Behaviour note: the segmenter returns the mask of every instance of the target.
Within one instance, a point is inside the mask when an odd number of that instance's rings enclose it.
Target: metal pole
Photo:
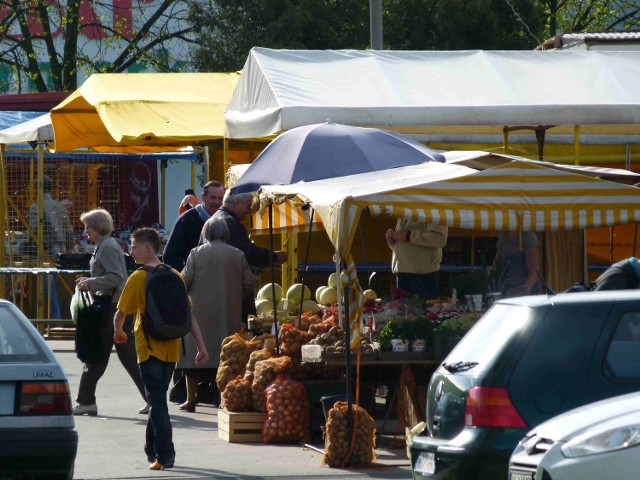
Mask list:
[[[351,329],[349,305],[349,286],[348,282],[344,289],[344,297],[345,339],[345,344],[346,348],[345,353],[345,369],[347,412],[347,438],[351,440],[353,429],[353,405],[352,385],[351,356]],[[341,282],[340,278],[338,278],[338,282]],[[346,271],[346,264],[344,268]]]
[[[268,211],[269,223],[269,247],[271,252],[273,252],[273,204],[270,202]],[[272,298],[275,304],[276,293],[275,295],[275,279],[274,262],[273,257],[274,256],[270,255],[271,288],[272,290]],[[274,331],[276,347],[276,356],[280,355],[279,347],[278,332],[278,327],[277,308],[274,308]]]
[[[382,0],[369,0],[370,16],[370,28],[371,50],[382,50],[383,48]]]
[[[300,300],[298,316],[298,328],[300,328],[301,319],[302,311],[302,305],[304,301],[304,295],[305,277],[308,267],[308,263],[310,243],[312,226],[313,226],[314,210],[315,209],[311,208],[309,227],[307,234],[306,248],[305,252],[304,267],[301,278],[301,284],[302,284]]]

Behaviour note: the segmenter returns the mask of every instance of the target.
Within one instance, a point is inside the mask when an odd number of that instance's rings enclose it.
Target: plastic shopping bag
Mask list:
[[[71,318],[76,325],[78,321],[78,315],[79,311],[93,303],[93,299],[90,292],[87,292],[84,294],[89,296],[88,300],[88,304],[85,305],[82,300],[81,293],[76,286],[74,294],[72,296],[70,303],[70,310]]]

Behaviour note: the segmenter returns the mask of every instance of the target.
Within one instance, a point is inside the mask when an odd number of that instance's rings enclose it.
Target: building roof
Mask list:
[[[0,95],[0,111],[21,111],[48,112],[57,105],[69,96],[71,92],[39,92],[37,93],[25,93]]]
[[[537,47],[536,50],[546,50],[562,48],[570,48],[583,45],[594,44],[637,43],[640,50],[640,31],[632,31],[596,32],[568,33],[556,35]]]

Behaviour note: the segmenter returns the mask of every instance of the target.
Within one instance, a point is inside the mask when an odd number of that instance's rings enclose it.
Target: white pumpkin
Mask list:
[[[272,310],[273,310],[273,302],[270,300],[265,300],[255,299],[256,314],[259,315],[263,313],[267,313]]]
[[[338,292],[336,288],[329,287],[323,290],[321,294],[321,298],[319,299],[319,303],[326,305],[332,305],[338,302]]]
[[[268,283],[259,290],[256,298],[260,300],[272,300],[273,291],[272,288],[272,284]],[[276,300],[278,301],[283,298],[283,290],[281,286],[277,283],[275,283],[275,292]]]
[[[313,314],[317,314],[321,311],[321,307],[315,301],[311,300],[305,300],[302,305],[302,313],[304,313],[309,312]]]
[[[322,286],[318,287],[315,293],[315,298],[317,302],[321,302],[320,301],[321,292],[325,289],[329,287],[325,285],[326,286]]]
[[[290,286],[288,290],[286,296],[287,300],[295,302],[298,304],[305,300],[309,300],[311,298],[311,294],[310,290],[307,286],[300,283],[296,283]],[[302,292],[304,288],[304,293]]]

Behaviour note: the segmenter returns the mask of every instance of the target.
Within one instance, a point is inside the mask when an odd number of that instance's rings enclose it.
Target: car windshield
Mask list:
[[[4,363],[27,362],[41,362],[46,360],[46,356],[35,339],[32,332],[28,331],[28,325],[24,325],[15,315],[10,309],[5,308],[0,310],[0,364]]]
[[[490,369],[497,356],[495,352],[501,352],[503,348],[511,339],[529,320],[533,311],[530,307],[502,304],[495,304],[462,339],[446,358],[444,363],[455,371],[472,375],[478,375]],[[464,368],[456,368],[457,365],[464,366]]]

